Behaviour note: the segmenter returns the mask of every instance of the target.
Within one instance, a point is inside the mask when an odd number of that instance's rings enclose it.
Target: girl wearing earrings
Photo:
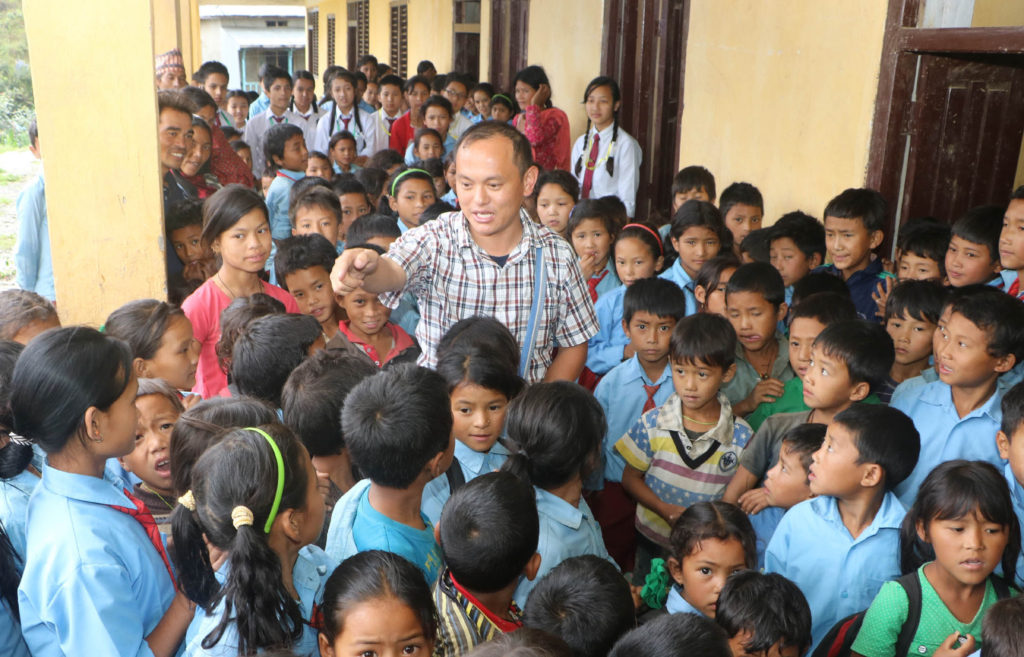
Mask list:
[[[586,133],[576,140],[572,150],[573,173],[581,185],[580,199],[595,198],[611,195],[617,196],[625,205],[629,217],[634,217],[642,153],[638,142],[618,125],[618,112],[621,102],[621,93],[617,82],[610,77],[600,76],[591,81],[586,88],[584,99],[588,120]]]

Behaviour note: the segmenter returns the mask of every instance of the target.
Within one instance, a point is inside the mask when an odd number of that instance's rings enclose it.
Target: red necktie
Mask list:
[[[128,514],[137,520],[143,527],[153,545],[161,556],[172,582],[176,587],[176,582],[162,539],[161,535],[153,516],[142,501],[130,493],[127,489],[123,489],[125,496],[134,504],[135,508],[131,508],[111,505],[113,509]]]
[[[642,409],[642,413],[644,413],[657,407],[654,397],[657,392],[660,388],[660,385],[648,385],[644,384],[643,386],[647,395],[647,399]]]
[[[281,116],[282,117],[275,116],[271,116],[271,117],[275,123],[279,124],[285,121],[285,117]]]
[[[389,135],[393,127],[394,122],[398,119],[395,118],[386,118],[386,119],[388,123],[388,127]]]
[[[1020,281],[1019,276],[1009,288],[1008,293],[1015,298],[1020,298]]]
[[[599,145],[599,134],[595,133],[593,139],[593,143],[589,154],[583,181],[582,186],[581,199],[588,199],[592,188],[592,181],[598,155]]]
[[[351,117],[345,118],[347,117],[340,117],[340,119],[343,123],[344,125],[343,129],[347,131],[348,130],[349,122],[351,121]]]
[[[598,299],[597,287],[609,272],[609,269],[604,269],[600,275],[592,276],[587,282],[591,299],[595,304]]]

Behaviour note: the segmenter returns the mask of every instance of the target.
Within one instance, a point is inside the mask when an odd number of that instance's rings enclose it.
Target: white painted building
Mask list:
[[[223,63],[228,69],[230,77],[229,89],[258,90],[257,70],[264,63],[268,62],[292,72],[306,67],[306,43],[305,10],[302,5],[257,5],[201,4],[199,8],[200,20],[200,33],[203,61],[215,60]]]

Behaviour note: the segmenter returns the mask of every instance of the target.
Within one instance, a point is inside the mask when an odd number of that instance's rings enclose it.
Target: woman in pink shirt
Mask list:
[[[570,170],[571,145],[569,123],[564,111],[552,106],[550,99],[551,91],[547,75],[541,66],[531,65],[520,71],[515,77],[514,95],[517,103],[523,111],[515,117],[515,127],[526,136],[532,146],[534,161],[545,170],[555,169]]]

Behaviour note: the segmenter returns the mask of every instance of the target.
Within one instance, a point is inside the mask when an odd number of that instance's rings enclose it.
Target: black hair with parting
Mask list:
[[[242,331],[234,343],[230,368],[232,381],[240,393],[267,401],[277,408],[281,405],[281,392],[289,375],[307,356],[310,348],[322,335],[322,328],[315,318],[309,315],[289,314],[275,314],[254,319]]]
[[[648,249],[652,258],[656,263],[661,258],[663,268],[664,260],[664,244],[656,230],[643,224],[626,224],[617,232],[612,250],[614,256],[615,248],[622,240],[631,239],[636,239],[645,245]],[[662,270],[656,267],[655,274]]]
[[[579,183],[573,175],[566,171],[558,169],[554,169],[541,172],[534,187],[534,195],[537,197],[545,185],[552,184],[559,187],[572,198],[574,204],[579,202],[579,198],[580,190]]]
[[[171,553],[181,588],[189,599],[211,612],[222,603],[223,614],[218,624],[202,641],[202,647],[208,650],[220,641],[229,625],[236,627],[239,654],[251,654],[264,647],[294,645],[303,632],[303,620],[298,602],[287,592],[282,581],[282,564],[269,543],[264,527],[276,500],[278,473],[278,461],[266,437],[251,429],[236,428],[203,453],[193,468],[191,489],[195,503],[195,512],[179,504],[171,515],[174,549]],[[288,428],[278,423],[259,427],[277,446],[284,466],[282,491],[278,513],[292,509],[305,510],[307,499],[308,458],[300,442]],[[210,560],[206,542],[230,554],[231,564],[222,587],[216,578]],[[232,516],[237,506],[245,506],[253,514],[253,523],[234,526]]]
[[[593,91],[602,87],[608,87],[611,93],[613,102],[613,130],[610,144],[608,148],[608,154],[605,160],[606,173],[610,176],[614,176],[614,157],[612,153],[617,139],[618,129],[618,105],[621,100],[621,92],[618,84],[613,78],[606,76],[600,76],[588,82],[583,98],[584,105]],[[585,131],[583,148],[574,166],[575,177],[581,177],[584,164],[584,154],[590,154],[590,131],[592,123],[588,115],[586,131]]]
[[[754,570],[745,570],[733,574],[728,577],[719,595],[716,611],[715,621],[731,639],[744,631],[750,632],[751,637],[741,645],[747,655],[767,655],[772,646],[778,644],[781,649],[796,647],[796,654],[803,655],[811,644],[811,610],[801,590],[791,581],[776,573],[765,574]]]
[[[931,544],[919,536],[918,529],[923,528],[925,535],[930,534],[933,520],[956,520],[978,512],[986,521],[1002,525],[1006,528],[1008,540],[1001,559],[1002,577],[1013,583],[1016,572],[1017,559],[1021,549],[1021,532],[1006,479],[996,467],[985,461],[951,460],[938,465],[928,475],[918,490],[916,499],[904,518],[900,530],[900,562],[902,571],[908,574],[936,557]]]
[[[742,546],[747,567],[754,568],[757,564],[756,534],[747,516],[738,506],[719,500],[700,502],[691,505],[681,514],[672,527],[669,540],[671,548],[670,555],[681,564],[684,558],[690,555],[700,547],[701,542],[708,539],[727,540],[737,540]]]
[[[815,339],[814,344],[826,356],[843,362],[847,369],[851,384],[867,382],[871,391],[877,391],[888,379],[896,355],[892,339],[882,325],[864,320],[855,319],[837,322],[827,326]]]
[[[542,84],[550,86],[550,82],[545,70],[540,65],[529,65],[516,73],[513,80],[513,88],[516,83],[521,82],[527,85],[534,90],[537,90]],[[552,107],[552,102],[549,98],[544,107]]]
[[[768,263],[760,262],[742,264],[733,274],[726,286],[726,298],[734,294],[745,292],[758,294],[762,297],[777,310],[781,307],[785,300],[785,286],[782,278],[778,271]]]
[[[165,302],[152,299],[130,301],[113,312],[104,323],[104,332],[111,337],[122,340],[130,346],[133,358],[150,359],[155,356],[161,345],[164,334],[175,317],[185,317],[184,312],[178,307]]]
[[[571,236],[574,231],[586,220],[599,220],[610,236],[614,240],[620,227],[610,207],[600,199],[591,198],[582,200],[576,203],[570,213],[565,230],[567,235]]]
[[[255,210],[261,210],[265,219],[269,216],[266,204],[262,196],[255,191],[240,184],[229,184],[213,193],[203,204],[203,223],[202,242],[206,248],[210,248],[215,240],[223,233],[229,230],[247,214]]]
[[[711,313],[696,313],[678,321],[671,335],[669,354],[671,363],[697,364],[698,362],[710,367],[717,367],[727,371],[735,362],[735,355],[737,340],[735,331],[729,320],[719,315]]]
[[[464,350],[474,348],[485,348],[508,363],[512,363],[514,369],[518,370],[520,359],[520,346],[508,328],[494,317],[479,315],[475,315],[458,321],[443,335],[438,345],[437,352],[438,359],[442,358],[449,350]]]
[[[534,490],[528,483],[506,472],[492,472],[473,479],[454,491],[444,506],[439,524],[439,541],[445,562],[460,585],[475,593],[494,593],[516,583],[537,550],[539,523]]]
[[[627,288],[623,297],[623,320],[628,326],[636,312],[645,312],[660,318],[671,317],[678,322],[684,318],[686,313],[686,298],[684,292],[671,280],[658,277],[637,280]]]
[[[891,490],[908,477],[916,465],[920,451],[920,436],[911,419],[900,410],[881,404],[867,404],[859,401],[837,414],[833,420],[847,429],[853,436],[859,455],[857,464],[878,464],[884,472],[884,486],[886,490]]]
[[[403,489],[409,486],[419,477],[430,460],[449,448],[453,423],[446,383],[439,374],[425,368],[404,364],[390,368],[360,382],[347,396],[342,413],[342,430],[353,461],[367,477],[377,485]]]
[[[11,385],[15,364],[24,347],[19,343],[8,340],[0,340],[0,435],[4,435],[8,438],[0,449],[0,480],[9,479],[25,471],[34,456],[32,446],[8,440],[13,429],[13,420],[10,409]],[[0,575],[0,584],[4,580]]]
[[[593,395],[577,384],[563,381],[529,385],[510,405],[507,416],[506,429],[511,454],[501,469],[528,481],[535,486],[546,490],[560,486],[578,477],[585,478],[598,464],[601,441],[607,430],[604,411]]]
[[[718,255],[706,261],[701,267],[694,279],[694,288],[699,287],[704,291],[705,300],[713,293],[723,286],[721,280],[724,273],[730,269],[736,270],[741,264],[735,254],[731,251],[724,252],[720,251]]]
[[[732,657],[732,652],[725,631],[711,619],[697,614],[682,613],[664,615],[631,631],[618,641],[607,657],[688,657]]]
[[[510,358],[508,353],[485,346],[479,345],[469,340],[461,340],[449,345],[439,354],[435,369],[445,380],[450,395],[461,383],[475,385],[502,394],[509,402],[522,391],[525,383],[518,374],[518,358]]]
[[[718,238],[720,247],[719,252],[732,250],[732,234],[726,227],[718,210],[712,203],[691,199],[678,208],[672,217],[669,234],[672,239],[679,241],[690,228],[699,227],[708,229]],[[666,245],[666,261],[678,259],[678,255],[669,241]]]
[[[309,81],[314,83],[314,88],[316,83],[316,79],[312,72],[303,69],[295,71],[294,78],[296,84],[300,79]],[[315,95],[310,105],[314,113],[318,111],[318,106]],[[294,96],[289,103],[289,110],[294,111],[295,107]]]
[[[869,233],[885,230],[888,207],[884,197],[876,190],[864,188],[848,188],[829,201],[823,213],[826,218],[830,216],[836,218],[859,219]]]
[[[378,369],[365,359],[335,350],[320,350],[296,367],[289,376],[282,391],[281,402],[284,423],[294,430],[313,457],[337,455],[346,447],[341,422],[341,414],[347,394],[362,381],[377,373]]]
[[[564,560],[537,582],[530,593],[523,612],[523,625],[550,632],[566,641],[576,657],[604,657],[619,638],[636,626],[635,611],[629,585],[615,565],[595,555],[582,555]]]
[[[12,424],[9,429],[38,445],[48,456],[60,452],[74,439],[86,441],[85,413],[91,406],[105,412],[125,391],[132,380],[132,354],[127,344],[91,328],[75,326],[48,330],[36,337],[26,346],[17,359],[11,380],[10,405]]]
[[[383,149],[371,156],[366,166],[359,170],[374,169],[378,169],[386,173],[387,170],[395,166],[404,165],[404,155],[393,149]]]

